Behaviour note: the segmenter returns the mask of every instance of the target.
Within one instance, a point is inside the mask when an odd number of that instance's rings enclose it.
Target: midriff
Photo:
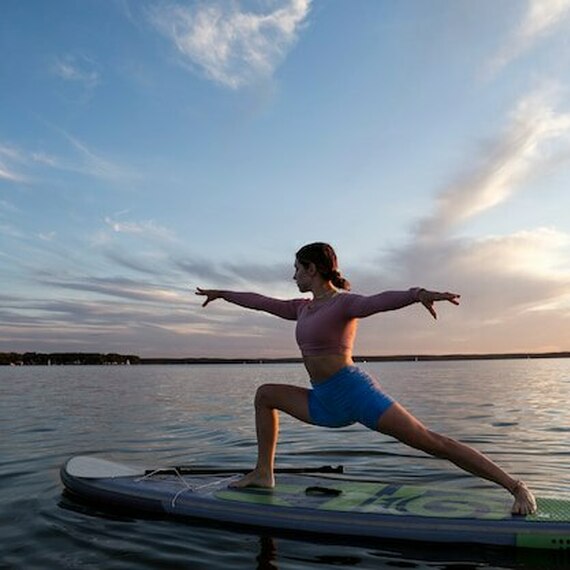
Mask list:
[[[351,355],[347,354],[329,354],[331,355],[307,356],[303,357],[304,364],[311,379],[315,384],[324,381],[336,373],[343,368],[354,364]]]

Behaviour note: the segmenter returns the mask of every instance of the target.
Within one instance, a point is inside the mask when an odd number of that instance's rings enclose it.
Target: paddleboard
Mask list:
[[[512,499],[507,493],[479,493],[443,488],[356,481],[334,474],[335,468],[297,469],[278,474],[275,489],[232,489],[227,486],[242,475],[239,470],[201,470],[188,467],[144,468],[120,463],[93,456],[74,456],[61,469],[61,479],[66,490],[77,497],[104,507],[126,508],[135,512],[205,520],[270,529],[365,539],[397,539],[446,543],[472,543],[546,549],[570,549],[570,500],[551,498],[537,498],[538,512],[528,516],[514,516],[510,514]]]

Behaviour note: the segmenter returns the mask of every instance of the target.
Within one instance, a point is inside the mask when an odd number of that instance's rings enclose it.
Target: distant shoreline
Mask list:
[[[499,353],[477,354],[410,355],[362,356],[358,355],[353,357],[354,362],[410,362],[474,360],[499,360],[522,359],[539,359],[570,358],[570,350],[561,352],[535,353]],[[154,364],[275,364],[302,363],[302,358],[298,357],[282,358],[210,358],[202,357],[180,358],[141,358],[139,364],[143,365]]]
[[[136,355],[130,355],[90,353],[40,353],[30,352],[22,354],[12,353],[0,353],[0,365],[13,366],[66,365],[174,365],[227,364],[283,364],[302,363],[302,359],[298,357],[274,358],[230,358],[196,357],[171,358],[165,357],[140,357]],[[490,353],[476,354],[404,355],[368,356],[358,355],[354,357],[354,362],[414,362],[447,361],[510,360],[570,358],[570,350],[559,352],[529,353]]]

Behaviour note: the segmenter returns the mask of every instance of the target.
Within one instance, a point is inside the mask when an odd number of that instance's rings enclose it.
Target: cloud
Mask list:
[[[38,165],[54,168],[58,167],[57,160],[42,152],[32,152],[19,148],[12,144],[0,144],[0,179],[5,179],[14,182],[31,182],[34,169]]]
[[[54,278],[43,278],[43,284],[57,288],[92,293],[119,298],[151,303],[182,304],[186,304],[188,300],[184,297],[189,293],[181,289],[176,290],[171,287],[166,287],[124,278],[91,278],[69,280]]]
[[[490,236],[475,243],[471,250],[469,265],[473,267],[484,267],[488,269],[492,268],[497,272],[536,277],[570,282],[570,267],[566,266],[570,251],[570,235],[560,230],[547,227],[543,227],[533,230],[522,230],[506,236]]]
[[[115,220],[110,217],[106,217],[105,222],[115,233],[119,233],[143,236],[144,237],[152,237],[170,241],[174,239],[174,235],[173,232],[159,225],[152,220],[148,220],[140,222],[130,221],[119,221]]]
[[[410,241],[385,252],[379,261],[384,270],[380,275],[363,275],[362,284],[366,290],[373,290],[375,285],[393,287],[401,283],[439,289],[450,289],[463,295],[465,301],[460,312],[463,323],[453,312],[451,329],[461,338],[460,329],[466,326],[473,330],[495,331],[493,327],[510,322],[512,327],[510,334],[516,336],[514,330],[521,331],[528,312],[539,306],[560,306],[561,312],[554,319],[567,328],[570,323],[567,300],[570,293],[570,235],[566,230],[548,227],[521,230],[510,234],[473,238],[458,238],[454,231],[474,216],[481,215],[504,203],[547,163],[554,152],[564,147],[566,154],[570,147],[570,115],[555,112],[542,95],[535,94],[520,101],[511,115],[510,122],[503,131],[484,145],[475,166],[444,187],[435,200],[434,212],[412,226]],[[505,339],[494,337],[495,342],[505,343]]]
[[[7,144],[0,144],[0,179],[21,183],[33,183],[37,178],[39,173],[55,170],[78,173],[96,178],[114,181],[122,181],[135,178],[135,173],[114,161],[108,159],[91,149],[84,143],[64,130],[54,127],[70,144],[72,152],[67,156],[58,156],[42,151],[25,149]]]
[[[475,167],[464,173],[453,183],[447,184],[436,198],[434,212],[411,227],[410,241],[384,251],[377,261],[378,270],[360,270],[352,280],[356,290],[369,293],[384,289],[420,285],[428,288],[458,292],[463,296],[458,311],[443,303],[440,310],[445,327],[436,336],[433,322],[419,318],[417,310],[383,316],[382,330],[371,320],[362,323],[362,339],[357,348],[364,353],[379,353],[378,345],[384,353],[396,352],[398,346],[409,346],[419,353],[529,351],[568,350],[567,341],[570,335],[570,234],[567,228],[544,227],[522,229],[506,235],[491,235],[475,238],[457,236],[456,230],[473,216],[482,215],[505,202],[545,165],[552,166],[551,158],[569,151],[570,116],[555,112],[543,96],[534,95],[523,100],[517,105],[505,130],[485,145]]]
[[[11,215],[16,213],[20,211],[19,210],[15,205],[10,202],[4,200],[0,200],[0,216],[6,215]]]
[[[21,182],[25,181],[25,178],[13,171],[12,171],[0,162],[0,179],[7,180],[13,182]]]
[[[174,267],[190,277],[197,278],[206,282],[203,286],[220,287],[220,285],[228,285],[234,283],[233,278],[220,268],[218,263],[207,261],[201,259],[181,258],[176,256],[171,260]],[[200,284],[195,285],[200,286]]]
[[[115,246],[112,249],[105,250],[105,255],[108,259],[122,268],[125,269],[148,275],[157,276],[163,273],[157,264],[157,260],[149,260],[151,259],[142,260],[131,252],[128,253],[120,250]]]
[[[457,225],[500,204],[510,197],[548,156],[549,148],[547,143],[565,138],[564,144],[568,150],[570,127],[570,114],[556,113],[546,102],[544,96],[537,94],[524,99],[519,103],[511,117],[510,123],[502,134],[495,139],[486,143],[474,169],[464,173],[456,180],[447,186],[439,195],[435,212],[419,222],[416,228],[416,237],[421,241],[437,239]]]
[[[43,241],[49,242],[53,241],[56,236],[57,235],[55,231],[50,231],[52,232],[40,233],[39,232],[38,237]]]
[[[570,332],[570,270],[567,261],[570,257],[570,233],[552,228],[542,227],[509,235],[460,240],[448,236],[428,246],[414,243],[385,258],[376,268],[362,269],[353,281],[357,292],[375,292],[387,288],[404,288],[411,285],[452,288],[463,295],[461,308],[439,305],[440,321],[436,323],[418,306],[362,320],[356,354],[424,353],[532,350],[562,350]],[[144,355],[251,357],[296,356],[298,352],[294,344],[293,324],[253,310],[249,311],[221,302],[213,303],[206,309],[200,309],[201,300],[186,283],[168,276],[168,266],[175,258],[165,257],[162,262],[166,270],[157,279],[114,277],[63,276],[52,266],[49,271],[31,273],[30,283],[41,285],[36,300],[31,290],[19,296],[2,297],[0,340],[11,350],[88,350],[109,352],[118,349]],[[234,288],[247,281],[248,289],[279,297],[279,287],[289,286],[283,296],[293,296],[292,281],[279,284],[283,277],[280,266],[250,265],[186,258],[187,269],[210,276],[216,285],[223,276]],[[131,267],[130,259],[118,260],[122,266],[144,272],[148,259],[133,261],[141,267]],[[289,268],[286,262],[282,267],[289,278]]]
[[[12,238],[23,239],[24,235],[20,230],[11,224],[7,223],[0,223],[0,235]]]
[[[104,157],[100,154],[95,152],[84,143],[64,130],[58,129],[61,134],[67,139],[80,156],[80,162],[67,160],[63,161],[55,161],[58,168],[64,170],[73,171],[99,178],[119,181],[132,178],[135,176],[133,172],[121,165]]]
[[[525,13],[519,25],[511,35],[507,42],[491,63],[490,68],[491,72],[497,72],[525,52],[529,50],[542,38],[552,33],[565,22],[570,14],[570,0],[528,0]]]
[[[412,243],[394,250],[388,255],[387,274],[393,272],[401,279],[416,284],[425,282],[429,286],[459,288],[470,291],[470,297],[478,290],[484,290],[486,295],[495,290],[502,303],[506,292],[510,297],[509,303],[516,297],[531,303],[537,294],[536,287],[557,295],[565,292],[570,293],[570,267],[567,262],[570,257],[570,233],[545,226],[531,230],[523,230],[505,235],[487,236],[475,239],[458,239],[450,238],[429,244]]]
[[[21,164],[24,160],[21,151],[10,145],[0,144],[0,180],[6,180],[12,182],[26,182],[26,177],[18,172],[16,165]]]
[[[293,271],[291,263],[264,264],[244,263],[236,263],[235,260],[229,261],[214,261],[197,257],[183,256],[175,253],[169,255],[171,265],[178,271],[182,272],[187,282],[192,280],[191,286],[218,288],[225,287],[258,290],[264,289],[268,294],[276,296],[287,296],[296,290],[292,280]]]
[[[192,69],[199,68],[213,81],[229,88],[236,89],[252,83],[261,78],[270,77],[296,41],[299,28],[306,19],[310,8],[311,0],[281,0],[281,7],[265,14],[242,11],[238,2],[201,2],[192,7],[175,4],[163,4],[151,11],[150,18],[155,28],[174,43],[185,64],[190,64]]]
[[[31,152],[31,158],[34,162],[51,167],[56,168],[59,166],[57,158],[49,155],[44,152]]]
[[[285,327],[278,319],[252,312],[244,313],[220,303],[216,307],[202,310],[199,301],[190,294],[186,303],[158,307],[154,304],[141,303],[137,300],[69,299],[68,294],[65,299],[47,301],[33,298],[2,297],[3,305],[0,309],[0,342],[11,350],[23,351],[37,350],[46,352],[72,350],[103,352],[128,352],[149,356],[259,356],[260,348],[264,354],[278,353],[285,347],[289,354],[295,353],[290,325]],[[220,335],[220,322],[224,329]]]
[[[432,353],[527,352],[567,350],[570,329],[570,232],[552,228],[541,227],[531,230],[521,230],[511,234],[459,239],[448,236],[429,244],[412,242],[386,252],[378,261],[378,270],[361,271],[352,282],[358,292],[371,293],[385,289],[402,289],[412,285],[438,290],[448,290],[461,294],[461,303],[458,308],[444,302],[437,305],[439,320],[434,322],[418,305],[392,313],[386,313],[361,322],[356,354]]]
[[[268,265],[245,263],[235,264],[237,263],[228,263],[226,266],[228,272],[232,275],[234,279],[239,279],[246,284],[256,283],[265,286],[269,285],[274,289],[277,285],[280,289],[287,283],[296,288],[292,279],[294,271],[293,268],[293,263],[279,263]]]
[[[69,54],[55,59],[52,66],[52,72],[58,77],[66,81],[82,85],[86,89],[91,90],[97,86],[100,82],[100,74],[98,70],[98,65],[91,59],[81,55],[73,55]]]

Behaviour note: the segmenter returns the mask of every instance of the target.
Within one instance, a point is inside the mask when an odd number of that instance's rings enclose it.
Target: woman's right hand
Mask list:
[[[418,296],[419,301],[430,313],[434,319],[437,319],[437,314],[433,306],[435,301],[448,301],[455,305],[459,305],[459,301],[460,295],[455,293],[430,291],[425,289],[420,289]]]
[[[197,287],[195,294],[201,296],[206,296],[206,299],[202,305],[202,307],[206,307],[210,302],[219,298],[222,298],[222,292],[218,290],[204,289]]]

